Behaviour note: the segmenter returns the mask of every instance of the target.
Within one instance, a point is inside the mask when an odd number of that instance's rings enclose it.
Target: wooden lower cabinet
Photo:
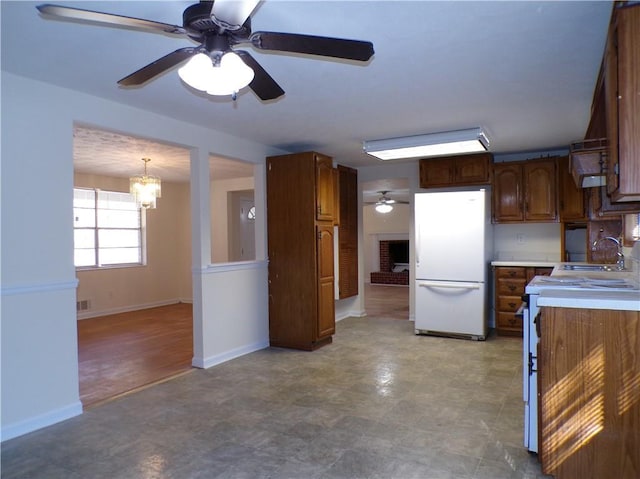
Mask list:
[[[553,268],[529,267],[494,267],[495,287],[496,330],[499,335],[516,336],[522,336],[523,331],[522,324],[522,318],[515,314],[522,302],[522,296],[525,292],[525,287],[535,275],[550,275]]]
[[[640,312],[544,307],[540,322],[541,335],[538,360],[540,427],[539,455],[544,473],[551,474],[557,479],[640,479]]]

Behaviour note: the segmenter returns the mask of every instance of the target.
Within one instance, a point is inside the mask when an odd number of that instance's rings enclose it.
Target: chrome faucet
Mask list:
[[[604,240],[609,240],[613,242],[617,245],[617,252],[616,254],[617,258],[617,262],[616,262],[618,270],[625,270],[625,262],[624,255],[622,251],[622,244],[620,240],[616,238],[610,236],[606,236],[595,240],[592,245],[592,251],[596,251],[596,248],[599,243]]]

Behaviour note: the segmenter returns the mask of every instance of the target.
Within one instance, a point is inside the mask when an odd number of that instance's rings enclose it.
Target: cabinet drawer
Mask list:
[[[496,276],[499,278],[525,278],[526,274],[526,268],[522,267],[500,267],[496,269]]]
[[[497,287],[496,289],[498,294],[502,295],[512,296],[523,295],[526,283],[526,279],[513,279],[499,278],[497,281]]]
[[[497,310],[500,312],[515,312],[519,307],[522,303],[522,300],[520,296],[500,296],[498,299]]]
[[[522,319],[516,316],[512,313],[499,312],[496,316],[496,325],[497,329],[506,330],[518,331],[522,331]]]

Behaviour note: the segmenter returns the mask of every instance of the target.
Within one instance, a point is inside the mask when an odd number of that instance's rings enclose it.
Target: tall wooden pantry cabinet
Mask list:
[[[331,342],[335,329],[334,245],[333,224],[335,202],[332,158],[315,152],[305,152],[267,158],[267,209],[269,280],[269,330],[271,346],[307,350],[313,350]]]

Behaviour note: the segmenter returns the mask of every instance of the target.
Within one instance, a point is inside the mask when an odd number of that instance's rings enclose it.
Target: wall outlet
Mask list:
[[[516,237],[516,242],[519,244],[525,244],[526,242],[526,238],[524,234],[517,234]]]

